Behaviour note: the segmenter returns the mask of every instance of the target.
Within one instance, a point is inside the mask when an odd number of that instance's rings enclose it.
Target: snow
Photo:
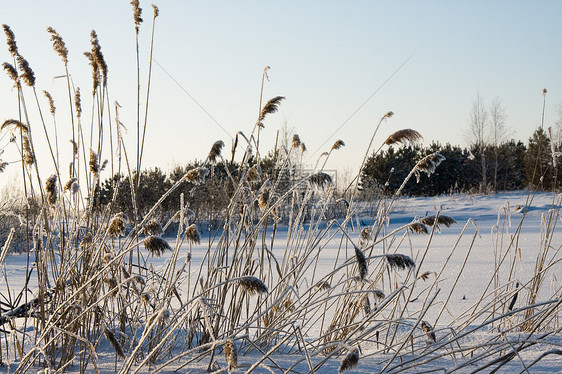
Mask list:
[[[431,272],[428,281],[417,281],[414,286],[406,277],[406,271],[396,273],[394,286],[411,286],[404,294],[411,295],[407,309],[410,314],[403,321],[396,336],[405,338],[412,334],[413,341],[404,340],[406,349],[416,347],[414,355],[400,352],[400,358],[387,365],[396,352],[386,350],[373,340],[360,343],[359,363],[349,373],[400,372],[450,372],[467,373],[476,371],[489,372],[497,366],[484,367],[495,359],[509,354],[508,346],[518,347],[522,344],[530,344],[496,372],[501,373],[520,373],[528,367],[528,373],[562,373],[560,323],[561,309],[559,304],[547,327],[533,334],[512,327],[509,316],[501,324],[489,322],[495,316],[482,312],[484,305],[494,298],[496,287],[510,285],[514,294],[516,282],[524,291],[529,288],[539,254],[547,247],[549,268],[535,303],[561,299],[561,293],[558,278],[562,273],[561,253],[562,235],[558,227],[562,222],[559,213],[561,196],[550,193],[532,193],[519,191],[492,195],[471,195],[459,194],[434,197],[402,198],[394,203],[386,234],[416,218],[437,214],[454,218],[458,223],[427,235],[404,234],[402,230],[393,237],[378,243],[367,257],[396,252],[411,256],[416,263],[417,274]],[[281,373],[292,367],[292,372],[303,373],[320,364],[317,373],[333,373],[337,371],[343,355],[327,357],[321,352],[315,351],[312,343],[322,329],[318,324],[297,320],[295,326],[302,326],[303,338],[309,342],[306,350],[292,342],[281,345],[279,350],[264,360],[254,373]],[[332,271],[335,263],[341,265],[354,256],[353,247],[346,247],[346,253],[337,254],[342,237],[327,236],[320,240],[319,264],[308,269],[302,285],[310,286]],[[25,254],[9,255],[4,262],[6,279],[0,280],[0,292],[6,297],[15,297],[24,279],[27,258]],[[100,372],[115,372],[121,369],[122,363],[106,340],[102,339],[96,347]],[[241,336],[235,343],[249,351],[240,350],[236,372],[245,372],[264,355],[256,349],[248,350],[248,345]],[[358,244],[361,229],[370,225],[374,217],[366,209],[357,214],[349,228],[351,238]],[[191,274],[195,278],[208,242],[208,234],[203,233],[201,244],[192,248]],[[280,262],[287,247],[289,233],[286,227],[279,227],[272,251]],[[206,358],[200,362],[196,360],[181,368],[179,372],[206,373],[210,361]],[[411,332],[423,313],[423,320],[433,325],[437,342],[429,342],[419,326]],[[3,362],[8,363],[0,372],[14,372],[18,365],[18,358],[7,359],[3,350]],[[215,371],[226,372],[226,363],[221,349],[217,349]],[[169,258],[149,258],[154,268],[164,268]],[[514,309],[526,307],[526,300],[522,295],[514,305]],[[163,362],[141,368],[140,372],[152,372]],[[187,245],[180,252],[178,263],[183,262],[188,249]],[[478,354],[493,353],[496,348],[498,353],[477,361]],[[172,373],[177,366],[163,367],[162,373]],[[67,368],[68,373],[78,372],[78,363]],[[550,226],[555,232],[546,232],[549,217],[555,220]],[[378,259],[370,259],[369,266],[376,266]],[[166,238],[174,246],[175,235]],[[32,327],[27,326],[27,334],[32,337]],[[434,282],[436,272],[441,274],[438,282]],[[195,350],[188,358],[198,356]],[[503,303],[510,304],[511,296]]]

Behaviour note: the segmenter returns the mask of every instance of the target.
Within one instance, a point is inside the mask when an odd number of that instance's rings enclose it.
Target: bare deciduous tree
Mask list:
[[[482,179],[480,185],[480,192],[485,192],[487,184],[487,176],[486,167],[485,148],[488,143],[489,133],[489,114],[487,108],[479,93],[473,103],[470,115],[470,120],[468,129],[465,135],[468,142],[477,152],[479,155],[481,163],[481,167]]]
[[[499,146],[508,139],[512,132],[508,127],[506,123],[507,115],[500,99],[496,98],[489,106],[489,125],[490,143],[493,147],[494,153],[494,172],[493,181],[494,191],[497,191],[497,175],[499,163]]]

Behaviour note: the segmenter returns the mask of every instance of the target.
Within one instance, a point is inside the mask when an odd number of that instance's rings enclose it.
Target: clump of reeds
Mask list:
[[[238,356],[236,346],[234,342],[230,339],[225,343],[224,348],[224,352],[228,367],[228,372],[231,373],[238,365]]]
[[[256,294],[268,294],[268,289],[264,282],[256,277],[252,276],[245,276],[238,279],[238,284],[251,295]]]
[[[172,249],[166,240],[165,240],[159,236],[152,235],[144,238],[144,245],[147,250],[154,256],[159,257],[167,250],[171,251]]]
[[[338,370],[339,374],[345,371],[350,370],[356,366],[358,365],[359,359],[359,352],[357,348],[354,348],[353,351],[349,352],[342,360]]]

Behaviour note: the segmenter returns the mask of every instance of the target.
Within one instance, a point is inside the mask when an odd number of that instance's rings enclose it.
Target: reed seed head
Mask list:
[[[35,75],[28,62],[23,56],[19,55],[17,57],[18,66],[20,70],[22,73],[21,78],[24,82],[24,83],[30,87],[34,87],[36,82]]]
[[[208,156],[208,160],[212,163],[216,163],[218,158],[222,157],[221,156],[222,149],[225,145],[223,141],[221,140],[220,140],[215,142],[212,146]]]
[[[336,140],[331,149],[334,150],[338,150],[343,147],[345,146],[345,144],[343,140],[339,139],[337,140]]]
[[[247,177],[250,182],[257,182],[260,180],[261,172],[261,167],[258,165],[260,164],[257,164],[248,169]]]
[[[104,334],[106,338],[112,346],[114,349],[117,355],[122,358],[125,358],[125,355],[121,346],[121,345],[116,338],[113,332],[106,328],[104,331]]]
[[[436,341],[436,336],[434,332],[433,328],[430,324],[425,321],[422,321],[421,326],[422,331],[425,333],[428,340],[429,341],[437,342]]]
[[[125,234],[125,220],[121,217],[117,215],[116,214],[111,220],[108,227],[108,235],[111,237],[115,237],[124,236]]]
[[[19,79],[17,71],[14,67],[14,66],[6,62],[5,61],[2,65],[8,76],[11,79],[15,82],[17,87],[19,84],[18,79]]]
[[[103,82],[103,88],[107,86],[108,71],[108,67],[106,63],[102,51],[101,53],[101,48],[97,34],[93,29],[90,34],[91,38],[91,44],[92,46],[91,55],[95,62],[96,66],[99,70],[103,79],[102,84]],[[93,90],[95,90],[96,85]]]
[[[423,140],[423,138],[421,134],[415,130],[411,129],[402,129],[404,130],[399,130],[390,135],[385,141],[385,145],[391,145],[396,143],[400,143],[404,145],[408,143],[414,143]]]
[[[142,8],[140,8],[140,4],[138,0],[132,0],[129,4],[133,6],[133,17],[135,25],[135,29],[137,34],[139,33],[139,29],[140,25],[143,21],[141,17],[142,12]]]
[[[184,175],[184,179],[188,182],[193,184],[198,185],[205,183],[205,177],[209,174],[209,170],[207,168],[200,166],[201,167],[197,167],[190,170]]]
[[[56,53],[62,58],[64,64],[66,65],[68,62],[68,49],[67,49],[63,40],[59,33],[53,28],[48,26],[47,31],[51,36],[51,40],[53,43],[53,48]]]
[[[341,362],[340,366],[338,370],[338,374],[343,372],[351,369],[357,365],[359,361],[359,352],[357,348],[354,349],[354,350],[347,354]]]
[[[96,180],[100,179],[99,178],[100,166],[98,162],[98,157],[96,153],[91,149],[90,148],[89,168],[90,171],[93,175]]]
[[[191,244],[200,244],[200,233],[196,224],[192,224],[186,228],[185,235],[186,240]]]
[[[328,174],[323,172],[320,172],[310,175],[308,180],[310,185],[316,186],[320,188],[324,188],[332,185],[333,184],[331,176]]]
[[[45,189],[47,197],[47,200],[50,205],[53,206],[55,205],[58,199],[58,188],[57,181],[58,179],[56,174],[51,174],[47,179],[45,183]]]
[[[455,220],[451,217],[443,215],[440,215],[436,218],[435,214],[430,216],[428,216],[424,217],[420,220],[422,224],[424,224],[428,226],[434,226],[435,224],[435,227],[439,232],[440,230],[441,225],[445,225],[447,228],[456,223],[456,220]]]
[[[78,86],[75,91],[74,100],[75,107],[78,119],[79,118],[80,118],[82,113],[81,100],[80,89]]]
[[[93,237],[91,233],[86,233],[82,238],[82,239],[80,242],[80,248],[85,248],[90,246],[93,242]]]
[[[23,135],[22,137],[24,158],[24,163],[28,166],[32,166],[35,162],[35,156],[31,146],[31,143],[28,136],[27,135]]]
[[[160,236],[164,233],[162,227],[158,221],[154,219],[152,219],[147,222],[146,222],[144,226],[144,230],[147,235],[155,235]]]
[[[424,172],[429,176],[434,173],[436,168],[441,162],[445,160],[444,156],[437,152],[429,155],[423,158],[415,165],[414,170],[417,182],[419,183],[420,177],[420,172]]]
[[[299,148],[301,144],[301,142],[300,138],[298,134],[294,134],[292,138],[292,147],[295,148]]]
[[[2,131],[8,128],[12,128],[14,130],[19,130],[24,134],[28,134],[29,130],[28,126],[21,122],[21,121],[13,119],[9,119],[4,121],[2,125],[0,126],[0,130]]]
[[[420,279],[424,281],[425,281],[430,278],[428,277],[432,274],[436,274],[435,273],[430,271],[427,271],[418,276],[418,279]]]
[[[153,8],[153,17],[155,18],[159,16],[159,9],[155,4],[151,4],[151,5]]]
[[[261,210],[266,210],[268,207],[268,205],[270,197],[270,189],[269,184],[265,183],[259,196],[258,197],[258,205]]]
[[[238,356],[236,346],[233,341],[230,339],[225,343],[224,350],[225,356],[228,366],[228,372],[231,374],[238,365]]]
[[[361,301],[361,307],[362,307],[365,314],[366,315],[370,314],[371,312],[371,304],[367,293],[366,295],[364,295]]]
[[[315,286],[321,290],[326,291],[324,290],[329,290],[331,287],[330,283],[326,281],[321,281],[317,283],[316,284]]]
[[[258,119],[258,123],[262,128],[263,126],[263,121],[267,115],[273,113],[277,112],[280,102],[286,98],[282,96],[276,96],[268,101],[264,106],[262,110]]]
[[[76,142],[71,139],[69,140],[72,145],[73,155],[74,158],[78,153],[78,146]]]
[[[145,238],[144,243],[145,248],[154,256],[159,257],[167,250],[171,251],[172,249],[166,240],[165,240],[159,236],[152,235]]]
[[[263,293],[267,294],[268,290],[267,286],[259,279],[253,276],[244,276],[239,279],[238,282],[242,288],[243,288],[251,295],[258,293]]]
[[[355,253],[356,259],[358,263],[359,273],[359,277],[361,281],[365,280],[368,274],[368,267],[367,263],[366,258],[362,250],[356,247],[355,248]]]
[[[115,297],[117,296],[119,292],[118,283],[116,279],[112,277],[111,277],[103,279],[106,284],[111,297]]]
[[[7,41],[8,49],[12,57],[16,57],[18,54],[18,50],[15,38],[15,35],[9,26],[5,24],[2,25],[7,38]]]
[[[49,103],[50,111],[50,112],[54,117],[56,110],[56,108],[54,104],[54,101],[51,95],[48,91],[44,90],[43,91],[43,92]]]
[[[409,224],[408,229],[412,232],[416,233],[417,234],[428,234],[428,230],[426,226],[423,224],[419,222],[411,222],[413,223]]]
[[[304,142],[301,142],[301,153],[303,153],[307,150],[306,146]]]
[[[413,268],[416,266],[414,262],[409,256],[401,254],[387,254],[389,255],[385,255],[385,257],[387,261],[390,268],[395,269],[403,270]]]

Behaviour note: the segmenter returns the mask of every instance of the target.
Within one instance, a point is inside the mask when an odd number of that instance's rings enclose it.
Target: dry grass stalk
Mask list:
[[[395,132],[388,137],[385,141],[385,145],[391,145],[396,143],[400,143],[405,145],[408,143],[414,143],[423,140],[423,138],[421,134],[415,130],[411,129],[403,129]]]
[[[231,374],[238,365],[238,356],[236,346],[230,338],[225,344],[224,348],[224,352],[225,356],[228,366],[228,372]]]
[[[126,358],[121,345],[116,338],[113,332],[107,328],[104,330],[104,334],[106,338],[112,346],[114,349],[117,355],[122,358]]]
[[[217,158],[221,157],[222,148],[223,148],[225,144],[222,140],[220,140],[215,142],[212,146],[210,151],[208,157],[209,162],[213,163],[217,163]]]
[[[58,181],[57,175],[53,174],[47,178],[47,179],[45,183],[45,191],[47,195],[47,200],[50,205],[53,206],[55,205],[58,199],[58,192],[57,179]]]
[[[388,254],[383,256],[387,259],[387,261],[390,268],[394,269],[403,270],[413,268],[416,266],[415,263],[409,256],[401,254]]]
[[[188,182],[193,184],[198,185],[205,183],[205,179],[208,174],[209,174],[209,170],[207,168],[200,166],[202,167],[197,167],[190,170],[184,175],[184,179]]]
[[[263,293],[267,294],[268,290],[267,286],[259,279],[253,276],[245,276],[238,279],[239,285],[244,289],[251,295],[258,293],[258,294]]]
[[[341,362],[340,366],[337,373],[341,373],[345,371],[350,370],[356,366],[358,364],[359,360],[359,352],[357,348],[355,348],[352,352],[348,353]]]
[[[144,245],[147,250],[154,256],[159,257],[167,250],[172,251],[172,249],[166,240],[165,240],[159,236],[153,235],[144,239]]]

